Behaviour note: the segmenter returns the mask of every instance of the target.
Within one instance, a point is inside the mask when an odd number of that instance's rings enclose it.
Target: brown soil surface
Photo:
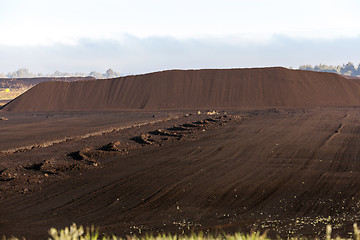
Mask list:
[[[60,82],[41,83],[5,106],[0,113],[0,234],[22,236],[32,239],[46,239],[49,227],[62,228],[73,223],[98,226],[102,232],[119,235],[167,232],[180,233],[194,230],[203,232],[268,230],[271,237],[324,236],[326,224],[333,224],[334,233],[347,237],[352,230],[352,224],[360,220],[360,163],[358,159],[360,155],[360,86],[355,79],[347,79],[335,74],[292,70],[281,68],[251,69],[168,71],[108,80],[77,81],[72,83]],[[198,109],[218,109],[218,114],[197,114]]]
[[[345,78],[350,79],[360,80],[360,77],[356,76],[340,75]]]
[[[99,80],[68,82],[47,82],[39,84],[14,100],[3,108],[4,111],[72,111],[115,109],[200,109],[215,108],[219,109],[240,108],[299,107],[338,106],[360,106],[360,86],[352,81],[337,74],[276,68],[263,68],[259,69],[191,70],[185,71],[179,70],[167,71],[107,80]]]
[[[348,79],[358,85],[360,85],[360,78],[358,77],[351,77],[353,78],[348,78]]]
[[[315,109],[240,111],[234,111],[213,116],[184,111],[178,118],[167,118],[169,112],[163,112],[156,123],[116,130],[105,134],[83,138],[74,138],[51,146],[1,154],[1,166],[0,233],[8,235],[25,236],[29,239],[46,239],[49,227],[61,228],[74,222],[88,226],[94,223],[103,232],[121,235],[133,233],[181,232],[191,230],[216,231],[220,228],[227,231],[269,230],[270,237],[278,234],[282,237],[318,234],[323,237],[326,224],[331,223],[335,228],[334,232],[344,235],[352,231],[352,224],[360,219],[359,211],[360,187],[359,139],[360,119],[358,108],[315,108]],[[66,129],[65,125],[58,124],[57,129]],[[120,118],[121,113],[117,112],[114,116]]]
[[[132,126],[138,124],[144,124],[170,118],[175,118],[182,113],[172,111],[172,112],[157,111],[151,112],[117,111],[107,112],[103,111],[95,112],[50,112],[22,113],[0,112],[0,117],[8,119],[0,122],[0,151],[5,152],[13,152],[17,150],[35,148],[69,140],[74,138],[91,136],[109,132]]]

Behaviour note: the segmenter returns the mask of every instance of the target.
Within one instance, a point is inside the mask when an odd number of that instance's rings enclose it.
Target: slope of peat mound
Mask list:
[[[260,68],[258,69],[223,69],[201,70],[175,70],[117,78],[118,79],[68,82],[47,82],[39,84],[3,107],[3,111],[80,111],[122,109],[216,109],[242,108],[301,107],[336,106],[360,106],[360,86],[352,81],[336,74],[296,70],[281,68]]]

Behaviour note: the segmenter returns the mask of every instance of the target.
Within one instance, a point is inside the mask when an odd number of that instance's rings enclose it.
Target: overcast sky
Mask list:
[[[121,73],[140,73],[170,69],[223,68],[273,66],[298,67],[303,64],[317,64],[321,63],[338,65],[350,61],[356,64],[360,63],[360,26],[358,18],[360,7],[360,0],[213,0],[184,0],[178,1],[166,0],[10,0],[0,0],[0,72],[6,73],[24,67],[34,72],[50,73],[56,70],[64,72],[87,72],[94,71],[104,72],[110,67]]]

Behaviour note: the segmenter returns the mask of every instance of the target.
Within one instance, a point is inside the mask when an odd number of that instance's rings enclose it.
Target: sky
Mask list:
[[[360,0],[199,0],[56,0],[0,0],[0,73],[8,73],[24,67],[35,73],[51,73],[55,71],[68,72],[88,72],[92,71],[105,72],[109,67],[123,74],[133,74],[173,69],[228,68],[261,67],[282,66],[296,68],[303,64],[316,64],[341,65],[347,62],[360,63],[360,25],[358,19]]]

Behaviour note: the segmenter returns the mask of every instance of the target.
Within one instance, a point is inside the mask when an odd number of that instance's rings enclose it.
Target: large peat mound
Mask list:
[[[194,109],[217,108],[247,108],[280,107],[306,107],[329,106],[360,106],[360,86],[352,81],[336,74],[296,70],[281,68],[259,68],[257,69],[227,69],[197,70],[173,70],[140,75],[129,76],[107,80],[80,81],[74,82],[45,82],[39,84],[3,107],[4,111],[77,111],[123,109]]]

